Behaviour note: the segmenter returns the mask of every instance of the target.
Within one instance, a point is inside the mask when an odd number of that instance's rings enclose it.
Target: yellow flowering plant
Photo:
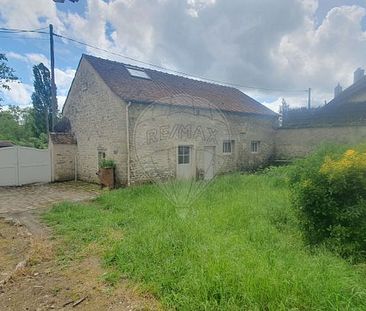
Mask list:
[[[305,237],[312,244],[324,244],[341,255],[350,258],[355,261],[366,258],[366,155],[364,146],[359,146],[355,148],[345,150],[341,148],[327,152],[319,152],[300,162],[295,165],[292,181],[294,205],[298,208],[299,214]]]

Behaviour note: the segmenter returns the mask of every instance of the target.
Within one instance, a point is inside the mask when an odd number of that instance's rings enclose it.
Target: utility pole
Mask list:
[[[51,108],[52,112],[52,118],[51,131],[53,132],[57,117],[57,102],[56,91],[55,76],[55,72],[54,68],[55,64],[54,59],[54,52],[53,25],[51,24],[49,25],[50,43],[50,48],[51,68],[51,100],[52,104]]]
[[[310,111],[311,107],[311,88],[309,88],[308,91],[308,108]]]

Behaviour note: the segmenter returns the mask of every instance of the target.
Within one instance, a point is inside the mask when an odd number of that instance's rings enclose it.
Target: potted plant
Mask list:
[[[99,178],[102,189],[105,186],[109,188],[109,189],[113,189],[115,185],[115,178],[114,174],[115,166],[116,166],[114,161],[112,160],[103,159],[100,163],[100,167],[98,172],[97,174]]]

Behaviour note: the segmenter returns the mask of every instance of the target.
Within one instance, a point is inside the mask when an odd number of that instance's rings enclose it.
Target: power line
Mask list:
[[[19,37],[9,36],[0,36],[1,39],[6,39],[23,40],[35,40],[44,41],[48,41],[48,39],[40,38],[25,37],[23,36],[24,37],[17,36]]]
[[[20,29],[16,29],[6,28],[0,27],[0,34],[17,35],[16,37],[8,36],[0,36],[0,38],[15,39],[36,40],[48,40],[46,39],[35,37],[29,37],[21,36],[27,33],[33,33],[44,34],[48,34],[48,32],[46,32],[40,31],[45,29],[48,27],[43,28],[28,30]]]
[[[281,92],[290,92],[301,93],[309,91],[307,90],[287,90],[267,88],[251,86],[238,84],[217,80],[190,74],[180,71],[175,70],[158,65],[143,61],[136,59],[132,57],[115,52],[110,51],[84,42],[75,39],[60,35],[55,33],[54,36],[64,39],[98,50],[114,55],[131,60],[132,61],[136,62],[153,67],[161,69],[166,71],[199,79],[215,83],[244,88],[251,89],[270,91]]]
[[[20,32],[41,32],[39,31],[44,30],[48,28],[48,27],[39,28],[35,29],[22,29],[8,28],[0,27],[0,30],[4,31],[15,32],[13,33]]]
[[[212,79],[205,77],[190,74],[182,71],[178,71],[173,69],[147,62],[125,55],[102,48],[71,38],[58,34],[54,33],[53,35],[58,38],[67,40],[84,46],[117,56],[139,63],[150,66],[151,67],[158,68],[165,71],[198,79],[205,81],[226,85],[236,87],[250,89],[268,91],[278,92],[295,93],[299,93],[308,92],[308,90],[289,90],[269,88],[260,87],[245,85],[234,83],[218,80]],[[0,28],[0,33],[16,34],[23,33],[28,33],[49,34],[48,32],[40,31],[47,28],[46,26],[45,28],[35,29],[30,30],[20,29]]]
[[[0,30],[0,33],[12,34],[16,34],[31,33],[43,34],[47,34],[48,36],[48,32],[38,31],[28,31],[30,30],[24,31],[12,31],[4,30]]]

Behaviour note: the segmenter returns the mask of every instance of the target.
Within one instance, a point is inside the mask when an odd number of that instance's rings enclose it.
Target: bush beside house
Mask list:
[[[328,146],[321,149],[306,159],[296,162],[290,173],[290,183],[292,187],[292,196],[294,205],[297,209],[305,237],[311,245],[324,244],[337,253],[354,261],[358,261],[366,258],[366,146],[349,149],[341,147]]]

